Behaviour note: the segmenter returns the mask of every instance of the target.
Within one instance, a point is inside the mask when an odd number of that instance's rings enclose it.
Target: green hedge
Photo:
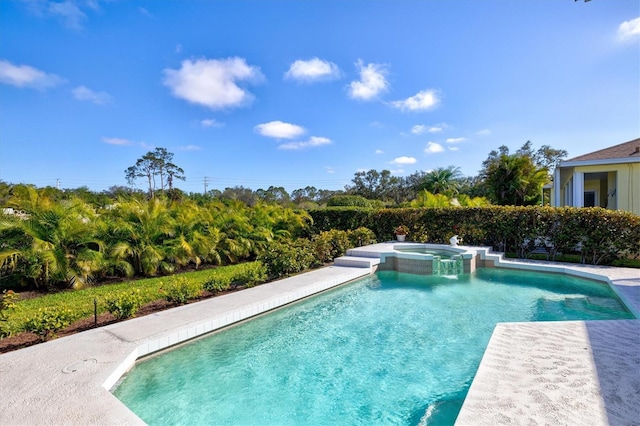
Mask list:
[[[528,258],[533,251],[543,249],[547,251],[549,259],[553,261],[559,253],[579,252],[583,263],[598,264],[610,264],[615,258],[640,258],[640,216],[633,213],[595,208],[560,208],[533,206],[491,206],[485,207],[415,208],[373,210],[369,209],[338,208],[311,210],[310,214],[314,221],[314,231],[318,234],[329,229],[348,230],[364,226],[372,230],[380,241],[393,240],[393,228],[401,224],[406,225],[410,230],[406,240],[447,244],[453,235],[460,235],[465,245],[490,246],[497,250],[515,252],[521,258]]]

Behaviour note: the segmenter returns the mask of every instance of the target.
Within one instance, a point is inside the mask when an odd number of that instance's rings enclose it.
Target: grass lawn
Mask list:
[[[125,294],[137,289],[144,305],[145,304],[164,299],[164,295],[160,290],[164,284],[170,283],[174,276],[164,276],[123,282],[114,284],[107,284],[80,290],[69,290],[18,301],[15,308],[7,312],[7,328],[14,335],[24,330],[24,324],[31,318],[37,315],[39,310],[52,307],[69,309],[73,314],[73,321],[94,316],[94,300],[97,301],[97,310],[99,315],[107,311],[105,299],[121,294]],[[189,281],[202,284],[213,278],[232,277],[239,275],[255,263],[246,263],[184,273],[179,275],[186,277]]]

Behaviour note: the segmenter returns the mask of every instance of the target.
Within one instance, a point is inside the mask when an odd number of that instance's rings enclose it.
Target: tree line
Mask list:
[[[389,170],[373,170],[356,172],[350,184],[345,186],[343,190],[329,190],[308,186],[288,192],[283,186],[272,186],[255,190],[241,186],[228,187],[223,190],[214,189],[204,193],[184,192],[174,186],[176,180],[185,180],[184,170],[173,163],[173,155],[164,148],[157,148],[138,159],[135,164],[125,170],[125,176],[130,186],[113,186],[102,192],[92,192],[86,187],[62,190],[49,186],[38,190],[55,201],[76,197],[93,205],[104,207],[123,197],[141,200],[162,195],[174,201],[189,200],[202,204],[215,199],[239,201],[251,207],[259,203],[271,203],[305,209],[336,205],[362,205],[368,202],[371,206],[404,207],[416,204],[415,200],[428,198],[428,193],[449,199],[485,199],[487,203],[498,205],[532,205],[541,203],[541,187],[552,180],[551,172],[567,155],[567,151],[544,145],[535,151],[531,142],[527,142],[514,153],[510,153],[508,147],[502,146],[490,152],[478,175],[473,177],[463,176],[459,168],[454,166],[440,167],[430,171],[418,171],[405,177],[393,176]],[[11,194],[23,191],[23,185],[13,185],[0,181],[0,205],[4,207]],[[146,184],[147,191],[136,189],[134,184],[141,179]]]

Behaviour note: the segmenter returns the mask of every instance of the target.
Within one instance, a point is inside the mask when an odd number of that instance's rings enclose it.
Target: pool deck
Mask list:
[[[145,423],[109,392],[121,376],[141,357],[367,275],[374,270],[376,261],[343,266],[335,265],[241,291],[84,332],[12,352],[0,355],[0,425],[62,424],[67,425],[124,425]],[[500,323],[496,328],[457,421],[457,425],[534,424],[552,424],[629,425],[640,424],[640,320],[525,323]],[[494,260],[496,266],[562,272],[607,281],[638,318],[640,311],[640,272],[636,269],[513,261],[507,261],[485,251],[481,255]],[[365,258],[393,250],[393,244],[385,243],[366,247]],[[360,249],[353,257],[363,255]]]

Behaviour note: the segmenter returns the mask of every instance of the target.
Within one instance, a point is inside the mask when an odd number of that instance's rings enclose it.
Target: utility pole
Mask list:
[[[205,176],[203,179],[204,181],[204,190],[203,195],[207,196],[206,195],[207,191],[208,177]]]

